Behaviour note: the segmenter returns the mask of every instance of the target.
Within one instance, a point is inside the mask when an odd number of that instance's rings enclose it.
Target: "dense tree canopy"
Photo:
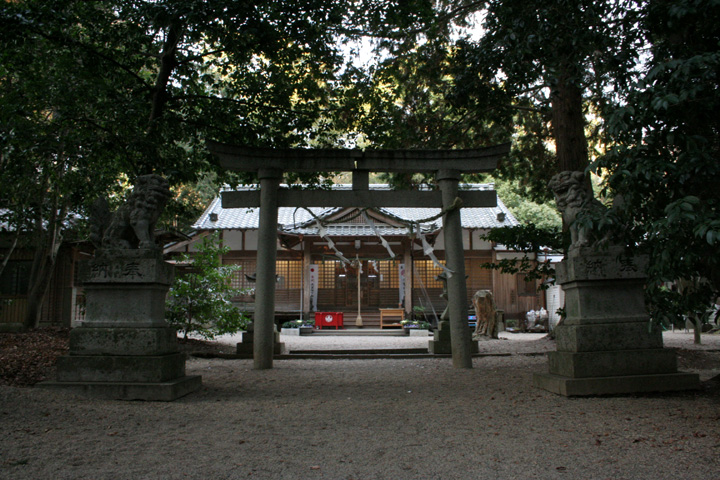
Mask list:
[[[213,193],[208,178],[223,182],[202,142],[207,138],[262,147],[471,148],[513,140],[513,152],[497,171],[509,196],[520,194],[545,203],[550,197],[546,182],[558,170],[584,170],[596,155],[593,145],[607,144],[611,151],[596,167],[608,182],[608,195],[621,192],[627,206],[623,218],[628,244],[641,245],[654,255],[653,279],[697,279],[699,295],[706,299],[719,283],[717,261],[718,245],[717,194],[707,180],[718,173],[717,77],[718,69],[718,0],[646,1],[642,0],[456,1],[301,0],[290,2],[229,2],[225,0],[16,1],[0,6],[0,212],[16,231],[31,231],[37,254],[32,294],[41,298],[68,220],[101,193],[118,198],[136,175],[153,172],[165,175],[175,188],[178,202],[168,210],[180,218],[198,198],[192,185],[201,178],[204,192]],[[342,56],[357,39],[370,39],[379,55],[364,68]],[[483,35],[471,37],[466,27],[482,17]]]
[[[642,79],[630,90],[626,103],[610,112],[608,125],[612,147],[607,155],[598,162],[598,167],[608,170],[607,186],[623,197],[624,210],[620,220],[626,243],[637,246],[651,255],[649,293],[657,314],[677,318],[681,315],[701,316],[720,293],[720,193],[717,184],[720,175],[720,77],[720,2],[709,0],[651,1],[644,11],[642,26],[651,45],[651,56]],[[667,288],[664,282],[679,281],[675,288]]]
[[[335,33],[346,26],[346,2],[319,0],[255,3],[194,0],[152,1],[25,1],[3,2],[0,12],[0,83],[2,107],[0,114],[2,205],[15,231],[32,230],[36,256],[30,291],[32,309],[26,323],[34,326],[69,214],[81,212],[97,195],[120,190],[125,180],[149,172],[164,174],[174,185],[193,180],[213,165],[201,142],[208,137],[251,145],[284,146],[305,144],[330,94],[329,84],[339,64]]]

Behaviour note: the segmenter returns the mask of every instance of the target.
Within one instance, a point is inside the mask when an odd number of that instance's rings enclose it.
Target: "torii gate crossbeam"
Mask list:
[[[499,159],[509,153],[510,144],[470,150],[379,150],[367,151],[252,148],[207,141],[210,151],[219,158],[222,167],[233,171],[257,172],[260,184],[260,192],[225,192],[222,197],[223,208],[260,207],[260,216],[255,297],[256,301],[254,321],[254,368],[267,370],[273,366],[277,213],[279,206],[404,207],[442,207],[446,212],[443,223],[447,267],[454,272],[448,283],[448,298],[453,366],[457,368],[472,368],[471,337],[467,324],[467,296],[460,210],[452,207],[460,197],[463,206],[482,207],[495,207],[497,203],[495,191],[465,192],[459,190],[459,182],[463,173],[489,172],[495,169]],[[353,176],[353,191],[303,191],[279,189],[283,172],[332,172],[351,171]],[[368,191],[369,172],[435,172],[441,191]]]

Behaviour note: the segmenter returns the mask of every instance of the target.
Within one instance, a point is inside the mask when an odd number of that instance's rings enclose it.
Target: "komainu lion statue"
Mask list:
[[[114,213],[110,214],[106,199],[98,199],[93,207],[92,216],[92,230],[91,239],[98,248],[102,247],[107,250],[128,249],[151,249],[156,248],[154,237],[155,226],[170,196],[169,184],[166,179],[159,175],[151,174],[138,177],[133,190],[125,203],[120,206]]]
[[[591,245],[595,239],[591,238],[591,232],[577,225],[576,221],[578,214],[582,211],[605,208],[593,195],[585,181],[585,174],[580,171],[563,171],[552,177],[549,183],[549,187],[553,191],[558,209],[562,213],[563,224],[569,227],[571,238],[571,249]]]
[[[473,338],[485,337],[491,339],[498,339],[498,330],[496,318],[496,311],[492,293],[488,290],[479,290],[474,295],[472,301],[476,315],[476,326]]]

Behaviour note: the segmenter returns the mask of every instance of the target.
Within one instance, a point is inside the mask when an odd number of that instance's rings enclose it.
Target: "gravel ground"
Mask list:
[[[203,375],[202,390],[171,403],[109,401],[89,399],[63,391],[0,386],[0,479],[29,479],[367,479],[720,479],[720,381],[708,380],[698,392],[568,399],[532,388],[532,373],[546,371],[545,355],[531,355],[554,348],[550,340],[507,334],[508,339],[481,343],[483,352],[512,355],[475,357],[473,370],[452,369],[450,359],[366,360],[276,360],[273,370],[252,370],[252,360],[188,359],[187,373]],[[707,380],[720,374],[720,336],[704,336],[704,346],[693,346],[691,333],[667,333],[666,346],[683,348],[679,357]],[[367,348],[368,337],[282,337],[290,349]],[[424,347],[423,337],[372,339],[373,348]]]

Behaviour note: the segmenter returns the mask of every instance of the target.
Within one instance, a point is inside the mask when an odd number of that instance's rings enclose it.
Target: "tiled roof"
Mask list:
[[[369,225],[359,224],[328,224],[325,227],[329,236],[376,236],[375,232]],[[382,224],[375,222],[376,230],[383,236],[406,236],[408,233],[408,227],[396,227]],[[294,228],[286,228],[285,233],[308,235],[318,235],[318,226],[314,223],[304,227]],[[427,233],[427,229],[423,229],[423,233]]]
[[[220,198],[216,198],[192,227],[198,230],[257,229],[259,225],[259,208],[244,208],[222,209]],[[318,233],[314,217],[325,218],[343,209],[337,208],[311,208],[279,207],[278,212],[279,229],[289,233],[310,235]],[[461,208],[461,221],[463,228],[486,229],[504,226],[514,226],[520,224],[498,197],[497,208]],[[440,213],[441,208],[378,208],[377,212],[401,224],[412,223],[434,217]],[[328,223],[326,227],[330,236],[356,236],[375,235],[371,228],[365,224],[353,223],[336,224]],[[382,235],[405,235],[408,228],[401,226],[394,226],[375,221],[376,226]],[[439,218],[423,224],[425,230],[436,230],[443,224]],[[491,184],[471,184],[463,187],[475,190],[493,189]],[[388,189],[387,185],[370,185],[370,189]],[[350,185],[336,185],[334,189],[349,189]]]

